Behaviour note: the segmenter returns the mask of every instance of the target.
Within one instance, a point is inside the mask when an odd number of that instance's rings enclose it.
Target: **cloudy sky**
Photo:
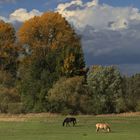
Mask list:
[[[0,0],[0,19],[5,20],[3,21],[14,23],[15,27],[32,17],[36,15],[40,15],[46,11],[56,11],[60,13],[70,22],[82,39],[83,50],[84,50],[86,62],[87,65],[99,64],[104,65],[117,65],[121,69],[122,73],[129,75],[140,72],[140,0]]]

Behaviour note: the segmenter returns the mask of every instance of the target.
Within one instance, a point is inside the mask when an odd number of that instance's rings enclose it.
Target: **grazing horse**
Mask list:
[[[64,127],[66,122],[66,126],[70,126],[69,123],[73,123],[73,126],[76,126],[74,125],[78,122],[76,122],[76,118],[70,117],[66,117],[68,118],[65,118],[63,122],[63,125]]]
[[[109,124],[105,123],[97,123],[96,126],[96,131],[97,133],[100,129],[105,130],[108,132],[110,132],[111,131],[110,126]]]

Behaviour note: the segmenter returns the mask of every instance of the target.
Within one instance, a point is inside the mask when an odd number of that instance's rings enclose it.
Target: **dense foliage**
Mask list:
[[[19,49],[17,45],[15,44],[16,38],[15,30],[13,26],[11,24],[3,22],[4,21],[0,21],[0,70],[4,70],[11,73],[11,74],[15,76],[16,74],[18,59]]]
[[[33,111],[37,112],[48,111],[49,107],[48,102],[45,97],[47,96],[49,90],[52,86],[59,78],[63,76],[70,77],[77,75],[81,75],[83,73],[85,64],[84,65],[84,60],[80,40],[78,36],[68,22],[58,13],[48,12],[39,17],[35,17],[25,22],[19,30],[18,34],[20,43],[27,47],[29,51],[26,53],[26,57],[22,61],[19,68],[20,70],[20,79],[19,87],[21,95],[21,98],[25,106],[26,111]]]
[[[80,110],[82,113],[86,113],[87,111],[87,109],[85,109],[85,105],[87,108],[87,104],[89,100],[89,96],[88,89],[85,85],[85,79],[82,77],[77,76],[70,78],[66,78],[64,77],[62,78],[53,85],[52,89],[49,90],[49,93],[47,97],[45,98],[48,98],[50,105],[50,111],[55,112],[68,113],[73,114],[77,114]]]
[[[140,74],[138,74],[128,77],[121,75],[116,66],[91,66],[87,69],[85,68],[84,55],[82,49],[81,42],[79,37],[69,23],[59,13],[49,12],[44,14],[41,16],[37,16],[25,22],[19,29],[16,34],[14,27],[11,24],[0,21],[0,112],[9,113],[43,112],[53,112],[69,114],[75,114],[79,113],[90,114],[115,113],[134,111],[140,111]]]
[[[11,104],[17,105],[20,101],[20,97],[16,88],[16,83],[15,85],[16,80],[18,64],[19,48],[16,43],[16,36],[14,27],[11,24],[0,21],[0,112],[6,112],[4,113],[11,112],[12,114],[13,110],[10,110]],[[15,111],[13,112],[18,112],[16,111]]]
[[[88,73],[87,78],[87,82],[89,86],[91,89],[93,96],[94,108],[96,108],[95,113],[109,113],[118,112],[119,110],[117,107],[118,101],[122,96],[122,79],[120,73],[115,67],[111,66],[104,67],[102,66],[93,66]]]

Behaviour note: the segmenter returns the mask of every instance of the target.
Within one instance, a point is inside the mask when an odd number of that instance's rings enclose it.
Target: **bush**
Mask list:
[[[136,111],[140,111],[140,101],[138,101],[136,107]]]
[[[25,111],[24,107],[22,103],[9,103],[7,107],[7,112],[11,114],[16,114],[25,113]]]
[[[0,90],[0,112],[3,113],[8,113],[8,107],[10,103],[15,103],[20,102],[20,96],[18,94],[16,89],[14,88],[7,88],[1,87]]]
[[[74,76],[76,77],[68,78],[62,78],[54,84],[52,89],[50,89],[47,97],[46,97],[50,104],[51,104],[49,112],[50,111],[55,112],[53,111],[60,112],[66,114],[77,114],[79,112],[84,113],[82,112],[86,112],[84,109],[88,107],[84,107],[88,101],[88,96],[86,91],[86,87],[84,86],[84,82],[85,82],[83,77],[79,76]]]
[[[116,113],[122,113],[127,111],[127,107],[125,102],[123,98],[119,98],[117,99],[116,108]]]

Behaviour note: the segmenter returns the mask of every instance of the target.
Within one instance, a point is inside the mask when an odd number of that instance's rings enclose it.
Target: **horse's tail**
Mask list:
[[[65,125],[65,121],[63,121],[63,127]]]

